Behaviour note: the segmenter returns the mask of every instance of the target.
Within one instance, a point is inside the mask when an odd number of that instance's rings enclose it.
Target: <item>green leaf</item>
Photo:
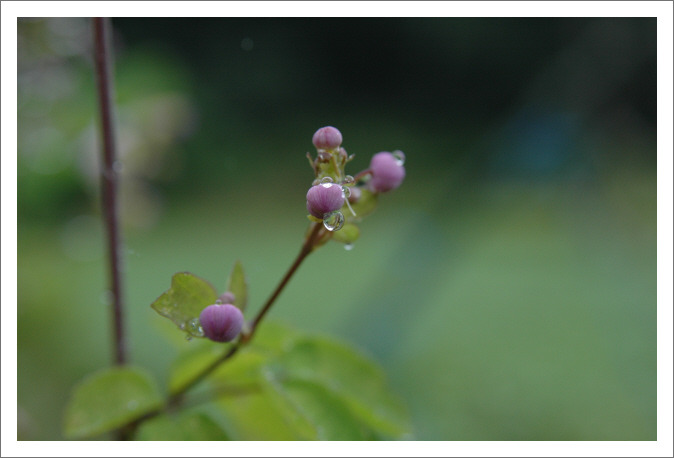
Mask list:
[[[214,304],[217,298],[217,292],[210,283],[188,272],[181,272],[173,275],[170,288],[152,303],[151,307],[161,315],[170,319],[182,330],[191,336],[202,337],[194,320],[198,318],[202,310],[209,305]]]
[[[171,395],[179,391],[219,357],[220,357],[227,347],[221,344],[216,344],[208,340],[193,342],[188,350],[181,353],[171,366],[168,384]]]
[[[236,261],[233,267],[227,282],[227,286],[226,290],[233,293],[235,298],[233,304],[243,312],[245,309],[247,304],[248,294],[247,282],[242,265],[240,261]]]
[[[409,438],[410,424],[400,401],[391,393],[381,369],[370,360],[344,344],[322,337],[302,335],[279,325],[264,323],[251,343],[207,378],[214,394],[219,397],[217,403],[229,418],[237,439],[246,440],[345,440],[398,439]]]
[[[333,232],[332,239],[338,242],[346,244],[351,244],[355,242],[359,237],[360,233],[359,227],[352,223],[347,223],[338,231]]]
[[[113,430],[130,422],[159,407],[162,403],[162,398],[153,379],[144,371],[138,368],[128,367],[115,367],[100,371],[89,376],[80,382],[76,387],[66,407],[64,422],[64,435],[70,439],[79,439],[93,436]]]
[[[373,193],[365,187],[361,188],[361,196],[355,204],[350,204],[356,215],[354,217],[349,210],[343,211],[343,213],[347,220],[347,222],[358,221],[369,214],[373,212],[377,204],[378,194]]]
[[[277,379],[268,375],[267,386],[272,396],[272,400],[276,403],[283,414],[286,422],[294,429],[300,440],[369,440],[368,430],[362,427],[357,418],[352,415],[339,396],[320,384],[305,380],[293,378]]]
[[[203,344],[180,354],[172,365],[169,377],[169,390],[172,394],[178,392],[226,352],[230,347],[204,340]],[[264,355],[256,351],[251,351],[250,347],[240,350],[235,357],[218,367],[208,378],[213,381],[213,386],[217,389],[235,389],[257,383],[260,377],[258,372],[267,359]]]
[[[225,431],[209,414],[199,411],[185,411],[172,415],[163,414],[141,424],[136,437],[137,440],[146,441],[220,441],[229,440],[229,436]]]
[[[402,438],[409,434],[410,427],[402,403],[389,391],[383,371],[371,361],[345,345],[329,339],[318,337],[307,337],[297,340],[292,349],[268,365],[268,373],[274,373],[274,379],[279,380],[275,387],[286,388],[287,383],[310,382],[324,388],[326,392],[340,400],[354,418],[377,434],[392,438]]]

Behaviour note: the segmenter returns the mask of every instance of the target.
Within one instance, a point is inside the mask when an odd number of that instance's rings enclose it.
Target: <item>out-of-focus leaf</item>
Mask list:
[[[321,384],[305,380],[294,378],[277,379],[267,373],[268,378],[266,386],[273,402],[277,405],[285,420],[292,428],[300,440],[366,440],[370,438],[369,431],[361,425],[357,418],[352,414],[339,396]]]
[[[352,244],[358,239],[360,234],[360,230],[358,226],[352,223],[347,223],[338,231],[333,232],[332,239],[338,242],[346,244]]]
[[[216,291],[210,283],[188,272],[181,272],[173,275],[170,288],[152,303],[151,307],[156,310],[159,314],[172,320],[178,327],[189,335],[195,337],[204,337],[199,330],[198,318],[202,310],[216,301],[217,295]]]
[[[352,215],[348,208],[343,212],[348,222],[354,221],[358,221],[365,216],[373,212],[377,204],[378,195],[373,193],[365,187],[361,188],[361,195],[357,202],[350,205],[356,214],[356,216]]]
[[[402,438],[410,433],[410,427],[404,410],[400,402],[388,389],[383,371],[371,361],[344,344],[320,337],[307,337],[297,340],[292,349],[268,364],[268,370],[274,374],[274,379],[280,381],[274,386],[284,388],[287,380],[295,382],[310,382],[323,388],[332,396],[340,399],[353,417],[373,431],[390,438]]]
[[[179,391],[197,375],[216,360],[225,350],[226,346],[216,344],[209,340],[198,341],[193,342],[194,346],[188,350],[181,353],[176,359],[171,366],[168,384],[170,393],[172,394]]]
[[[227,282],[227,291],[232,292],[235,298],[233,304],[243,312],[245,309],[247,304],[248,294],[247,282],[243,268],[243,267],[240,261],[236,261],[233,267]]]
[[[64,435],[70,439],[79,439],[93,436],[107,432],[122,426],[135,419],[159,407],[162,402],[161,396],[153,379],[144,371],[138,368],[126,367],[113,367],[93,374],[81,381],[75,388],[66,408],[64,420]]]
[[[169,415],[163,414],[141,424],[136,437],[137,440],[150,441],[221,441],[230,440],[224,429],[205,412],[192,412],[181,412],[175,415]]]
[[[397,398],[389,391],[383,372],[374,363],[346,345],[320,337],[302,335],[281,326],[267,323],[258,332],[251,344],[208,377],[214,395],[219,397],[217,403],[230,419],[238,439],[271,440],[275,439],[312,440],[370,440],[375,438],[400,439],[409,437],[410,427],[405,412]],[[277,430],[279,424],[285,425],[281,430]],[[264,428],[258,423],[263,418]]]
[[[242,386],[246,387],[259,381],[260,368],[267,361],[267,357],[260,353],[249,348],[244,348],[237,355],[226,363],[221,365],[207,378],[212,381],[213,389],[219,390],[223,388],[232,389],[237,389]],[[181,354],[172,365],[169,378],[169,392],[174,393],[180,391],[183,387],[224,354],[228,350],[229,346],[213,343],[205,340],[202,345]]]

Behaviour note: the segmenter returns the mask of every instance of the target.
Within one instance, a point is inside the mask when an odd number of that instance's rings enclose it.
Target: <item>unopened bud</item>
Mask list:
[[[397,158],[390,152],[379,152],[372,157],[370,167],[372,178],[369,183],[369,185],[373,192],[387,192],[400,186],[405,176],[405,170],[401,160]]]
[[[312,216],[322,219],[326,213],[330,213],[340,209],[344,204],[344,194],[341,186],[333,183],[322,183],[311,187],[307,193],[307,209]]]
[[[341,145],[342,141],[342,135],[339,130],[331,126],[327,126],[321,128],[317,130],[313,136],[312,142],[317,149],[322,150],[332,150],[337,148]]]
[[[242,328],[244,321],[243,313],[236,307],[230,304],[213,304],[205,308],[201,313],[199,319],[205,336],[211,340],[218,342],[228,342],[234,340],[239,334]]]

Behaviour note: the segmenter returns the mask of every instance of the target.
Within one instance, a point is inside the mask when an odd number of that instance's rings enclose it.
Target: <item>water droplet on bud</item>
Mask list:
[[[402,166],[404,165],[405,161],[405,155],[402,151],[398,150],[396,150],[391,153],[396,160],[397,165]]]
[[[349,198],[351,194],[351,190],[350,188],[346,186],[342,186],[342,194],[345,199],[347,199]]]
[[[355,181],[354,177],[350,175],[346,175],[344,178],[342,183],[345,184],[351,184],[355,182]]]
[[[344,224],[345,220],[343,214],[339,211],[335,211],[330,213],[326,213],[323,218],[323,224],[326,229],[330,231],[337,231],[341,229]]]
[[[334,181],[331,177],[327,176],[325,177],[323,177],[320,182],[322,183],[320,184],[329,184],[334,183]]]

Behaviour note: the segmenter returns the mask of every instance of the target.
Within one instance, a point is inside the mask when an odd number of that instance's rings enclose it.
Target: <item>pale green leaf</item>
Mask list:
[[[217,298],[217,292],[210,283],[188,272],[175,273],[172,278],[171,287],[151,304],[151,307],[161,315],[170,319],[183,331],[194,337],[201,337],[197,320],[202,310],[209,305],[214,304]]]
[[[402,438],[409,434],[410,430],[406,414],[399,399],[393,395],[387,385],[384,373],[377,365],[351,348],[332,340],[320,337],[307,337],[297,340],[291,349],[269,364],[268,369],[272,371],[277,379],[311,382],[320,386],[342,401],[354,417],[377,433],[392,438]]]
[[[229,440],[227,433],[211,416],[204,412],[196,411],[184,411],[173,415],[163,414],[141,424],[137,433],[136,439],[143,441],[224,441]]]
[[[338,231],[332,232],[332,239],[338,242],[346,244],[352,244],[358,239],[360,234],[360,230],[358,226],[352,223],[345,223],[343,227]]]
[[[116,429],[130,422],[159,407],[162,403],[162,398],[153,379],[144,371],[138,368],[128,367],[115,367],[100,371],[89,376],[80,382],[75,388],[66,408],[64,420],[64,434],[67,439],[78,439],[90,437]]]

